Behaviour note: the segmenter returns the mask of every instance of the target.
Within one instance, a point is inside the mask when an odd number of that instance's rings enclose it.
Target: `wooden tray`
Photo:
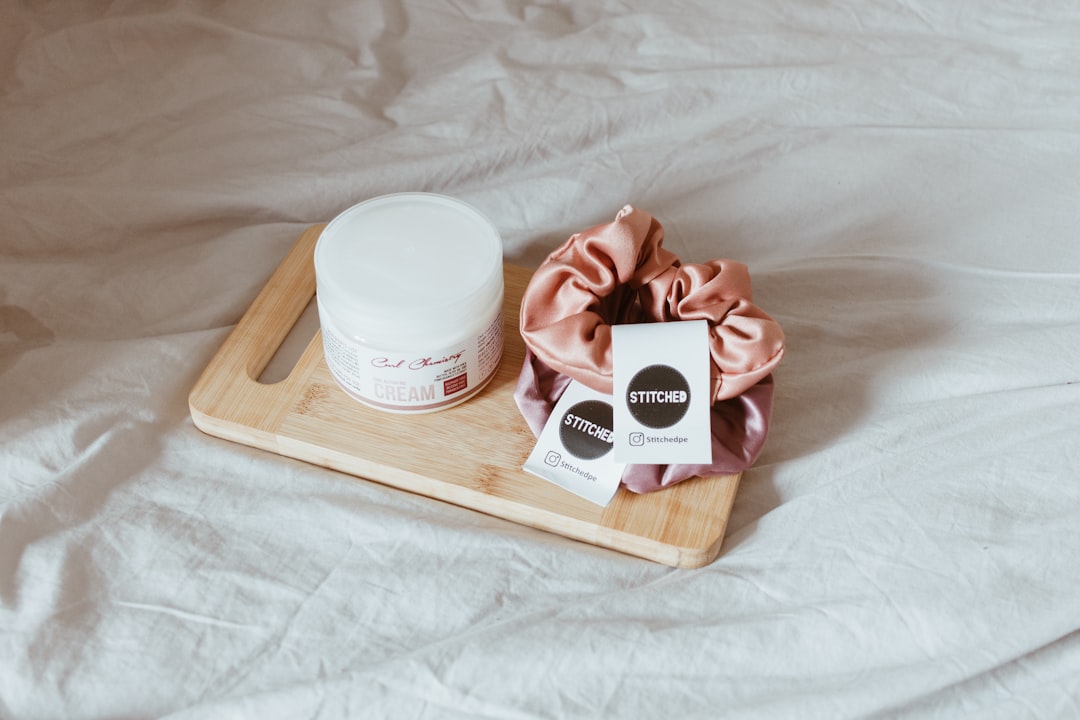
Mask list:
[[[621,488],[609,506],[600,508],[521,469],[535,441],[519,413],[512,396],[525,349],[517,329],[520,298],[531,274],[526,268],[505,266],[505,353],[495,377],[477,396],[457,407],[424,415],[396,415],[373,410],[347,396],[334,382],[325,362],[318,331],[287,378],[274,384],[261,384],[257,379],[316,292],[312,252],[324,225],[313,226],[303,233],[200,377],[188,400],[194,424],[208,434],[428,496],[567,537],[674,566],[699,568],[717,557],[740,478],[739,474],[693,479],[652,494],[638,495]]]

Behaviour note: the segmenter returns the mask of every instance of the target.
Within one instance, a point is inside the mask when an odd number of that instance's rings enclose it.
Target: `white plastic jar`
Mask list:
[[[373,408],[402,413],[428,412],[454,406],[473,396],[493,378],[503,351],[502,305],[503,301],[502,241],[496,227],[476,209],[451,197],[428,193],[401,193],[377,197],[353,206],[332,220],[321,234],[314,252],[318,309],[326,361],[335,380],[350,396]]]

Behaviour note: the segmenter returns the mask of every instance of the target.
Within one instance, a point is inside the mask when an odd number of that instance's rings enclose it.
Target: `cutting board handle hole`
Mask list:
[[[287,378],[312,340],[319,327],[317,304],[313,296],[302,313],[257,379],[260,384],[274,384]]]

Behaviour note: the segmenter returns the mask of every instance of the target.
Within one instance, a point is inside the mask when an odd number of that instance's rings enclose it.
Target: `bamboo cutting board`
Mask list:
[[[371,409],[347,396],[335,383],[325,363],[320,333],[316,334],[287,378],[275,384],[261,384],[257,379],[315,294],[314,247],[324,225],[315,225],[303,233],[200,377],[188,398],[194,425],[209,434],[462,506],[553,533],[677,567],[700,567],[717,557],[740,478],[738,474],[693,479],[661,491],[639,496],[622,488],[604,509],[520,469],[535,443],[533,435],[518,412],[512,396],[525,349],[517,329],[520,299],[531,273],[512,264],[505,267],[504,356],[493,380],[480,393],[460,406],[429,414],[397,415]]]

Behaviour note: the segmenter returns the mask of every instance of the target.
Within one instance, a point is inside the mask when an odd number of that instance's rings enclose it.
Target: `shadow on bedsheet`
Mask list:
[[[912,355],[926,355],[929,348],[942,346],[942,339],[956,322],[946,313],[948,288],[939,285],[923,263],[913,258],[864,255],[812,258],[787,267],[754,272],[755,301],[781,323],[786,335],[787,353],[775,376],[777,384],[772,425],[765,450],[756,465],[744,474],[727,533],[733,547],[763,516],[783,502],[775,480],[778,464],[825,452],[862,424],[870,414],[915,382],[912,369],[920,364]],[[804,481],[811,485],[831,478],[807,477]],[[810,463],[807,467],[821,467],[821,463]]]
[[[50,344],[53,340],[54,333],[24,308],[12,305],[0,305],[0,375],[15,365],[21,356],[28,351]]]

